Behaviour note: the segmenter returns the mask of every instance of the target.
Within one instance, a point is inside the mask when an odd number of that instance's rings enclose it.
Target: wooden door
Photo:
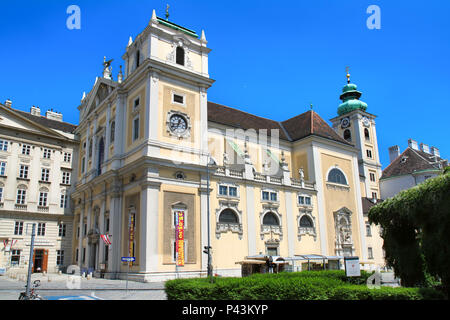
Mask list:
[[[47,272],[48,256],[48,251],[50,250],[43,250],[43,256],[42,269],[43,273],[44,271]]]

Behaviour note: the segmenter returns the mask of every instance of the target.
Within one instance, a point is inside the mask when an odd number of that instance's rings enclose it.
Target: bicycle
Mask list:
[[[31,289],[30,290],[30,294],[28,297],[26,291],[20,293],[19,300],[44,300],[42,296],[41,296],[35,292],[35,289],[40,286],[40,280],[35,280]]]

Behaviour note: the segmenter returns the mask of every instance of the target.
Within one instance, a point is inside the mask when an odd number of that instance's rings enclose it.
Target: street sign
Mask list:
[[[122,257],[121,260],[123,262],[135,262],[135,257]]]

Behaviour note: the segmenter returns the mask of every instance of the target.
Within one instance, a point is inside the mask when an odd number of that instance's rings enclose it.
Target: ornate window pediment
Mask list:
[[[263,205],[263,210],[260,214],[260,222],[261,228],[260,232],[261,240],[264,240],[265,235],[270,235],[271,240],[273,235],[274,234],[278,235],[280,240],[281,240],[283,236],[282,223],[282,217],[278,210],[278,206],[268,205]]]
[[[239,239],[242,239],[243,235],[242,218],[242,211],[238,209],[238,202],[234,201],[226,201],[220,200],[219,203],[220,207],[216,211],[216,238],[220,240],[221,233],[226,233],[230,231],[239,235]]]
[[[302,236],[305,235],[310,235],[314,237],[314,241],[318,240],[317,239],[316,227],[315,218],[312,214],[312,211],[308,210],[300,210],[298,216],[297,215],[298,236],[298,240],[300,241]]]

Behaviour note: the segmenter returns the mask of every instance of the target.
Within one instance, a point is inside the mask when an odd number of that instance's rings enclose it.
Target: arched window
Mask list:
[[[184,66],[185,54],[185,52],[183,48],[181,47],[177,47],[176,52],[176,63]]]
[[[110,125],[110,142],[114,142],[115,136],[115,121],[112,121]]]
[[[313,227],[313,223],[311,219],[307,216],[303,216],[300,220],[300,227],[311,228]]]
[[[347,182],[345,177],[341,170],[335,168],[331,170],[328,175],[328,182],[330,182],[347,185]]]
[[[138,68],[140,64],[140,53],[139,49],[136,53],[136,68]]]
[[[368,141],[370,141],[370,136],[369,131],[366,127],[364,130],[365,139]]]
[[[265,225],[278,226],[279,224],[278,219],[274,213],[273,212],[270,212],[266,213],[263,219],[263,225]]]
[[[348,129],[346,129],[343,134],[343,136],[346,141],[350,141],[352,140],[351,135],[351,131]]]
[[[104,159],[104,147],[105,149],[104,140],[102,136],[99,143],[99,150],[98,167],[98,175],[102,174],[101,173],[102,166]]]
[[[219,219],[219,223],[239,223],[238,218],[234,211],[230,209],[224,209],[220,214]]]

